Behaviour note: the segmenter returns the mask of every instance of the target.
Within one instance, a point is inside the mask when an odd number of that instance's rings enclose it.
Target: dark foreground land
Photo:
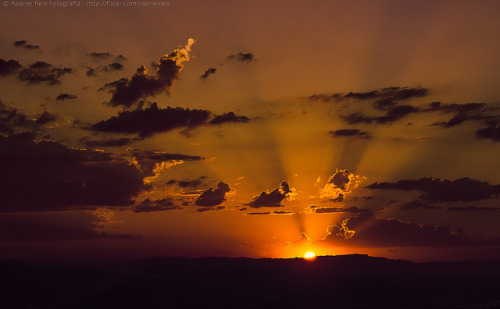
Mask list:
[[[360,255],[319,257],[313,262],[297,259],[204,258],[197,259],[177,258],[152,258],[141,260],[65,261],[34,261],[0,260],[0,308],[489,308],[500,308],[500,261],[428,263],[419,264]]]

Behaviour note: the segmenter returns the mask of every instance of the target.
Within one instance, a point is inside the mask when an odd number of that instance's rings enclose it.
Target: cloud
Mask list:
[[[226,123],[245,123],[251,120],[248,117],[244,116],[238,116],[233,113],[235,112],[229,112],[221,115],[215,115],[212,120],[209,121],[210,124],[216,125]]]
[[[490,139],[496,142],[500,142],[500,124],[492,123],[489,126],[478,130],[475,133],[475,138],[480,139]]]
[[[139,108],[131,111],[125,111],[119,112],[118,116],[114,116],[109,119],[101,121],[91,125],[90,129],[95,131],[119,133],[125,133],[127,134],[138,133],[141,138],[150,137],[157,133],[166,132],[176,129],[183,128],[189,131],[200,126],[219,124],[230,122],[246,122],[250,120],[244,116],[237,116],[233,113],[228,113],[221,115],[212,115],[211,111],[178,107],[176,108],[168,107],[164,109],[158,108],[157,103],[153,103],[144,109]]]
[[[251,202],[245,205],[253,208],[268,207],[280,207],[284,206],[281,203],[289,197],[292,192],[289,185],[285,180],[280,185],[280,187],[270,192],[262,192],[259,196],[255,197]]]
[[[251,53],[246,53],[240,52],[238,53],[229,55],[227,59],[229,60],[233,60],[241,62],[251,62],[256,61],[255,56]]]
[[[116,71],[121,70],[125,67],[120,63],[116,62],[112,62],[114,63],[108,64],[109,65],[105,68],[110,71]]]
[[[201,195],[195,201],[196,205],[201,206],[207,206],[209,207],[219,205],[225,201],[225,194],[230,191],[229,185],[223,182],[219,182],[216,189],[209,188],[205,191],[203,191]]]
[[[119,82],[112,84],[107,84],[106,88],[113,87],[112,96],[108,104],[115,107],[118,106],[130,107],[137,103],[141,99],[142,99],[169,91],[173,84],[184,67],[183,63],[190,60],[191,45],[195,43],[191,37],[185,47],[174,50],[170,55],[164,55],[159,58],[157,70],[155,75],[148,74],[145,66],[139,67],[136,72],[132,75],[130,79],[123,79]]]
[[[16,47],[20,47],[32,50],[33,49],[38,49],[41,47],[37,45],[27,44],[29,43],[25,40],[18,40],[20,41],[15,41],[13,45]]]
[[[446,179],[442,180],[438,178],[434,179],[428,177],[415,180],[410,179],[400,180],[396,183],[384,182],[380,183],[376,182],[367,186],[367,188],[374,189],[411,191],[412,190],[424,192],[418,199],[430,202],[454,202],[458,201],[469,202],[479,200],[489,199],[493,195],[497,196],[500,192],[500,185],[491,185],[487,182],[471,179],[467,177],[458,179],[451,181]]]
[[[9,60],[5,60],[1,58],[0,59],[0,75],[6,76],[7,75],[16,73],[21,67],[22,67],[18,61],[13,59]]]
[[[500,208],[496,207],[482,207],[472,206],[469,206],[465,207],[451,207],[446,210],[451,211],[460,212],[477,211],[493,211],[500,210]]]
[[[87,66],[87,70],[86,75],[89,76],[87,77],[96,76],[96,70],[94,68],[88,67]],[[101,90],[100,88],[99,90]]]
[[[172,153],[158,152],[136,148],[127,150],[127,155],[131,156],[145,177],[154,175],[154,170],[161,166],[164,163],[174,163],[178,162],[182,163],[184,161],[198,161],[206,159],[200,156],[195,156],[180,154]]]
[[[210,75],[214,75],[216,73],[217,69],[215,68],[210,68],[206,70],[203,75],[200,76],[200,79],[204,80],[208,78]]]
[[[61,93],[56,97],[56,101],[62,100],[61,101],[65,100],[70,99],[70,100],[75,99],[78,97],[75,95],[65,93]]]
[[[118,234],[112,234],[99,231],[100,225],[104,223],[103,219],[93,213],[86,211],[73,212],[43,213],[15,214],[0,214],[0,241],[49,241],[72,240],[78,240],[108,238],[123,238],[132,239],[137,238],[130,235]]]
[[[335,173],[329,178],[325,186],[320,190],[320,194],[321,198],[326,198],[331,200],[340,202],[355,189],[359,186],[359,184],[367,178],[348,172],[348,170],[337,169]]]
[[[323,208],[315,208],[315,213],[359,213],[364,211],[368,211],[365,209],[360,209],[354,206],[350,207],[344,208],[333,207]]]
[[[83,143],[86,147],[94,148],[103,147],[119,147],[128,145],[134,142],[137,139],[129,138],[110,139],[106,140],[92,140],[88,138],[90,137],[83,137],[79,139],[79,142]]]
[[[273,211],[273,214],[280,215],[290,215],[295,213],[292,211],[285,211],[279,210],[281,211]]]
[[[59,118],[58,115],[50,113],[46,111],[44,111],[35,121],[36,124],[39,125],[44,125],[48,123],[56,121]]]
[[[177,184],[180,188],[186,188],[190,187],[194,188],[199,186],[201,185],[203,180],[207,178],[207,176],[202,176],[197,179],[191,180],[176,180],[172,179],[167,182],[166,184],[169,185]]]
[[[380,124],[386,124],[394,122],[399,120],[409,115],[410,114],[420,112],[418,109],[410,105],[397,105],[386,109],[386,113],[381,116],[366,116],[362,113],[353,113],[349,115],[340,117],[350,124],[366,123],[369,124],[373,122]]]
[[[108,52],[92,52],[92,53],[88,55],[95,60],[99,61],[102,60],[106,60],[113,56],[112,55],[112,54]]]
[[[452,234],[447,227],[437,227],[429,225],[420,225],[395,219],[386,219],[376,218],[371,212],[361,212],[358,216],[346,219],[339,225],[332,225],[327,229],[328,234],[324,239],[338,245],[347,246],[378,248],[376,247],[445,247],[469,245],[471,242],[468,238],[460,233]]]
[[[428,89],[419,87],[412,88],[408,87],[390,87],[366,92],[359,92],[339,93],[329,95],[327,94],[316,94],[309,97],[309,99],[313,101],[336,102],[350,99],[362,101],[367,100],[376,100],[372,106],[376,109],[385,110],[396,105],[398,101],[401,101],[413,98],[428,96],[429,91]]]
[[[399,209],[402,210],[422,209],[435,210],[439,210],[443,208],[427,204],[419,200],[415,200],[406,203],[402,205]]]
[[[60,79],[63,75],[68,74],[74,71],[70,68],[62,68],[56,67],[48,63],[39,61],[30,65],[29,67],[24,69],[19,72],[18,77],[20,81],[26,81],[30,84],[37,84],[45,82],[50,85],[57,85],[61,83]]]
[[[248,215],[269,215],[273,212],[250,212],[248,213],[246,214]]]
[[[200,212],[215,211],[225,210],[225,207],[223,206],[220,206],[216,207],[207,207],[199,208],[198,207],[197,212]]]
[[[470,120],[484,120],[489,118],[481,114],[485,111],[486,103],[477,103],[455,104],[443,104],[439,102],[432,102],[428,108],[423,111],[428,112],[432,112],[439,111],[445,114],[455,114],[450,120],[446,121],[440,121],[433,123],[433,125],[448,128],[456,126]]]
[[[340,129],[338,130],[329,132],[332,136],[336,138],[339,137],[353,137],[360,140],[363,140],[371,138],[370,134],[366,132],[361,131],[358,129]]]
[[[172,200],[171,198],[167,198],[156,200],[152,200],[148,198],[144,200],[139,204],[132,209],[136,213],[144,212],[163,211],[174,210],[178,210],[182,209],[182,207],[174,205]]]
[[[2,200],[0,207],[0,212],[8,213],[25,212],[43,212],[69,209],[77,207],[114,206],[125,206],[133,204],[133,199],[144,187],[142,175],[136,167],[131,165],[125,160],[116,158],[107,152],[69,148],[57,142],[49,141],[35,141],[33,135],[29,133],[22,134],[12,134],[7,137],[0,136],[0,189]]]
[[[31,127],[34,125],[33,121],[28,118],[25,114],[19,112],[16,108],[8,106],[1,101],[0,102],[0,132],[5,133],[14,133],[14,127]]]

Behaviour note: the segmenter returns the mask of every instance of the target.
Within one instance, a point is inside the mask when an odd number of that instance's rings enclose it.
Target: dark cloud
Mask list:
[[[27,44],[29,43],[25,40],[18,40],[20,41],[15,41],[13,45],[17,47],[20,47],[32,50],[33,49],[38,49],[41,47],[37,45]]]
[[[88,67],[87,66],[87,70],[86,74],[88,77],[95,76],[96,76],[96,70],[94,68]]]
[[[30,84],[38,84],[44,82],[48,83],[50,85],[57,85],[61,83],[60,79],[63,75],[68,74],[74,71],[70,68],[62,68],[56,67],[48,63],[39,61],[20,71],[18,77],[22,81],[26,81]]]
[[[362,113],[353,113],[349,115],[340,117],[348,123],[351,124],[365,123],[369,124],[373,122],[380,124],[386,124],[394,122],[399,120],[409,115],[410,114],[420,112],[419,109],[409,105],[398,105],[388,108],[385,114],[381,116],[366,116]]]
[[[241,62],[251,62],[256,60],[254,55],[251,53],[246,53],[240,52],[236,54],[232,54],[228,56],[228,60],[235,60]]]
[[[344,208],[333,207],[323,208],[315,208],[315,213],[359,213],[364,211],[368,211],[365,209],[360,209],[354,206],[350,207]]]
[[[172,200],[171,198],[167,198],[156,200],[152,200],[148,198],[144,200],[141,203],[134,207],[133,211],[136,213],[144,212],[163,211],[174,210],[178,210],[182,209],[182,207],[174,205]]]
[[[292,211],[273,211],[273,214],[280,215],[287,215],[294,214],[294,212]]]
[[[478,130],[475,133],[475,138],[480,139],[490,139],[496,142],[500,142],[500,124],[492,123],[489,126]]]
[[[229,112],[221,115],[217,115],[208,123],[215,125],[226,123],[245,123],[251,120],[248,117],[244,116],[238,116],[233,112]]]
[[[348,218],[339,225],[333,225],[328,228],[328,234],[325,238],[326,241],[331,241],[338,245],[348,246],[363,247],[444,247],[469,245],[471,241],[461,233],[454,234],[446,227],[436,227],[429,225],[420,225],[408,222],[404,222],[394,218],[388,219],[377,218],[371,213],[367,211],[361,213],[355,217]]]
[[[493,195],[497,196],[500,192],[500,185],[491,185],[487,182],[471,179],[467,177],[458,179],[451,181],[446,179],[442,180],[438,178],[434,179],[429,177],[416,180],[409,179],[405,180],[400,180],[396,183],[384,182],[380,183],[376,182],[366,187],[372,189],[399,190],[408,191],[412,190],[425,192],[418,198],[430,202],[454,202],[459,201],[468,202],[487,199]]]
[[[258,196],[253,199],[254,200],[247,204],[245,204],[253,208],[266,207],[282,207],[283,205],[281,204],[289,195],[292,192],[289,185],[285,180],[280,185],[280,187],[276,189],[269,193],[267,192],[263,192]]]
[[[203,75],[200,76],[200,79],[204,80],[208,78],[210,75],[214,75],[216,73],[217,69],[215,68],[210,68],[206,70]]]
[[[246,214],[248,215],[269,215],[273,212],[250,212],[248,213]]]
[[[130,165],[126,160],[116,159],[111,154],[100,151],[83,150],[69,148],[59,143],[50,141],[34,141],[33,135],[28,133],[0,137],[0,194],[2,201],[0,208],[0,212],[42,212],[69,209],[74,207],[97,206],[124,206],[132,204],[137,193],[144,188],[142,175],[136,167]]]
[[[496,207],[482,207],[472,206],[469,206],[465,207],[451,207],[446,210],[451,211],[462,212],[473,211],[493,211],[500,210],[500,208]]]
[[[118,71],[123,69],[124,67],[121,63],[115,62],[112,63],[107,65],[106,70],[113,71]]]
[[[134,142],[137,139],[129,138],[110,139],[106,140],[92,140],[88,137],[84,137],[79,139],[79,142],[83,143],[86,147],[94,148],[103,147],[119,147],[128,145]]]
[[[0,75],[6,76],[7,75],[16,73],[21,67],[22,67],[18,61],[13,59],[9,60],[5,60],[1,58],[0,59]]]
[[[190,38],[185,48],[177,49],[169,55],[164,55],[159,58],[157,70],[155,75],[148,74],[145,66],[139,67],[136,72],[132,75],[130,79],[126,79],[114,84],[107,84],[107,87],[113,87],[112,96],[108,104],[112,106],[119,106],[130,107],[137,103],[140,99],[144,99],[148,97],[157,95],[166,92],[168,93],[174,82],[178,78],[178,74],[182,71],[183,67],[182,63],[189,60],[190,46],[195,42]]]
[[[59,116],[55,114],[50,113],[46,111],[44,111],[35,121],[36,124],[39,125],[44,125],[51,122],[58,120]]]
[[[209,207],[219,205],[225,201],[225,194],[229,192],[230,190],[229,185],[223,182],[219,182],[217,186],[218,187],[214,189],[210,188],[203,192],[197,199],[195,203],[199,206],[207,206]]]
[[[92,52],[92,53],[88,55],[95,60],[99,60],[98,61],[102,60],[106,60],[112,57],[112,54],[108,52]]]
[[[247,122],[248,118],[244,116],[237,116],[233,113],[228,113],[221,115],[212,115],[210,111],[197,109],[192,109],[178,107],[176,108],[168,107],[164,109],[158,108],[157,103],[153,103],[144,109],[139,108],[131,111],[125,111],[119,112],[118,116],[114,116],[109,119],[101,121],[92,125],[90,129],[95,131],[121,133],[131,134],[132,133],[138,133],[141,138],[150,137],[157,133],[170,131],[176,129],[183,128],[188,131],[197,127],[212,124],[220,124],[230,122]]]
[[[354,138],[363,140],[371,138],[370,134],[366,132],[361,131],[358,129],[340,129],[338,130],[328,132],[334,137],[354,137]]]
[[[362,113],[353,113],[346,116],[341,116],[341,118],[345,120],[347,123],[352,124],[357,124],[362,123],[371,124],[373,121],[373,117],[368,117],[366,116]]]
[[[0,101],[0,132],[5,133],[14,133],[14,127],[21,127],[25,128],[32,127],[35,123],[24,114],[19,112],[16,108],[7,106],[7,105]]]
[[[214,211],[225,210],[225,207],[223,206],[220,206],[216,207],[207,207],[199,208],[198,207],[197,212],[201,212]]]
[[[210,116],[210,112],[205,110],[177,108],[168,107],[165,109],[159,109],[156,103],[154,103],[144,109],[138,109],[131,111],[121,111],[118,115],[106,120],[101,121],[91,126],[92,130],[97,131],[121,133],[138,133],[140,137],[149,137],[157,133],[170,131],[179,128],[194,128],[206,124]]]
[[[376,109],[385,110],[396,105],[398,101],[401,101],[413,98],[426,96],[429,92],[428,89],[418,87],[414,88],[406,87],[390,87],[366,92],[359,92],[339,93],[329,95],[327,94],[318,94],[312,95],[309,99],[314,101],[335,102],[349,99],[360,100],[376,100],[372,106]]]
[[[193,188],[197,187],[201,185],[203,180],[207,178],[207,176],[202,176],[197,179],[191,180],[176,180],[172,179],[167,182],[166,184],[169,185],[177,184],[179,187],[184,188],[192,187]]]
[[[98,239],[101,238],[125,238],[134,239],[131,235],[115,234],[111,234],[99,231],[99,226],[104,222],[99,217],[92,213],[79,211],[81,212],[38,213],[22,214],[0,214],[0,241],[47,241],[70,240]]]
[[[415,201],[411,201],[404,204],[400,207],[400,210],[406,210],[419,209],[438,210],[442,209],[442,207],[439,207],[427,204],[419,200],[413,200]]]
[[[62,100],[61,101],[69,99],[75,99],[78,97],[75,95],[65,93],[61,93],[56,97],[56,101]]]
[[[195,161],[204,160],[204,158],[200,156],[195,156],[179,154],[174,154],[162,152],[158,152],[152,151],[135,148],[133,149],[128,149],[128,155],[133,157],[140,167],[141,172],[146,176],[150,176],[154,175],[153,171],[157,164],[164,162],[183,161]]]
[[[432,102],[428,108],[423,111],[430,112],[440,112],[444,114],[454,114],[450,120],[446,121],[439,121],[432,124],[436,126],[441,126],[445,128],[450,128],[471,120],[479,121],[488,119],[489,118],[483,115],[484,111],[485,113],[486,103],[477,103],[455,104],[443,104],[439,102]]]

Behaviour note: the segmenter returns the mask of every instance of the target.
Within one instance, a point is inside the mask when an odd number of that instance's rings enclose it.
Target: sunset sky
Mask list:
[[[173,0],[163,7],[86,7],[37,7],[1,6],[0,15],[0,258],[62,257],[75,258],[175,256],[234,256],[287,258],[313,251],[317,256],[357,253],[393,258],[426,261],[500,258],[500,54],[500,1],[229,1]]]

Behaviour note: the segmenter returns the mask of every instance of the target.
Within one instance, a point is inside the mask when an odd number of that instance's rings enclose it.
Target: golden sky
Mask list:
[[[499,207],[500,179],[500,122],[498,84],[500,77],[500,4],[496,1],[421,1],[412,3],[397,1],[197,1],[171,1],[163,7],[89,7],[85,1],[78,7],[24,7],[12,1],[0,9],[0,194],[0,257],[99,257],[206,256],[295,257],[312,250],[318,255],[358,253],[422,261],[500,257]]]

